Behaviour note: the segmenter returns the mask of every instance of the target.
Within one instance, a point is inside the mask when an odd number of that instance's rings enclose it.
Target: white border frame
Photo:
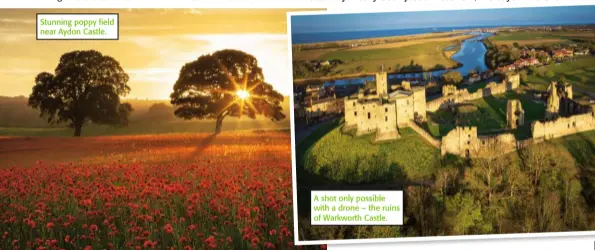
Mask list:
[[[292,84],[292,94],[290,97],[290,115],[292,163],[293,206],[294,230],[294,239],[295,245],[315,245],[332,244],[336,245],[370,243],[420,242],[450,241],[463,240],[508,239],[526,239],[542,237],[561,237],[584,236],[595,236],[595,231],[523,233],[505,234],[468,235],[389,238],[357,239],[329,240],[320,240],[304,241],[299,239],[297,197],[296,154],[294,104],[293,88],[292,43],[291,18],[295,16],[323,15],[342,14],[359,14],[405,12],[462,10],[483,9],[506,9],[519,8],[542,7],[583,6],[595,5],[595,0],[528,0],[524,1],[516,0],[493,0],[489,2],[485,1],[461,0],[442,0],[438,3],[435,2],[431,5],[427,5],[430,0],[412,0],[408,3],[396,2],[380,2],[381,0],[377,0],[378,2],[374,4],[365,1],[366,7],[357,6],[357,9],[352,6],[347,6],[339,8],[328,8],[327,11],[313,11],[287,12],[288,52],[288,68],[290,79],[288,79]],[[383,9],[378,11],[378,5],[382,5]]]

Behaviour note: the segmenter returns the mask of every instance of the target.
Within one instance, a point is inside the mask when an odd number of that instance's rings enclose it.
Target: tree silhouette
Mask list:
[[[99,52],[94,50],[74,51],[63,54],[60,58],[54,74],[43,72],[37,75],[35,79],[35,85],[28,101],[28,105],[41,111],[40,117],[46,118],[48,123],[53,124],[69,122],[70,127],[74,128],[74,136],[80,136],[83,125],[89,122],[117,126],[124,126],[128,124],[128,118],[133,109],[129,103],[120,103],[120,96],[124,96],[129,93],[130,89],[126,84],[129,78],[120,65],[118,61],[111,57],[103,55]]]
[[[185,119],[216,119],[215,134],[220,132],[223,119],[228,116],[237,117],[244,115],[254,119],[258,115],[262,115],[275,121],[285,118],[280,105],[283,100],[283,96],[273,89],[271,85],[264,82],[263,72],[254,56],[241,51],[228,49],[214,52],[214,53],[200,56],[197,60],[187,63],[181,68],[179,77],[173,88],[173,92],[170,96],[172,105],[176,106],[175,115]],[[248,94],[238,94],[243,92]]]

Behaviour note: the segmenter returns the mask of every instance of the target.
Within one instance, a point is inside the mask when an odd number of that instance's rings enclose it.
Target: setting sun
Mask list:
[[[244,90],[239,90],[236,92],[236,96],[237,95],[239,99],[244,100],[248,98],[249,98],[250,95],[248,91]]]

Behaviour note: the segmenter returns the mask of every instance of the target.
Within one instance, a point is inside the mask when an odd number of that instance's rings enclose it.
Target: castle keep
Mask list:
[[[408,83],[393,92],[389,92],[386,72],[376,73],[376,89],[372,89],[366,93],[362,88],[356,96],[346,97],[344,106],[345,112],[345,123],[344,130],[357,129],[356,135],[361,135],[376,132],[376,141],[382,140],[395,139],[399,137],[398,128],[407,127],[410,120],[425,119],[426,113],[426,107],[425,88],[421,87],[410,87]]]

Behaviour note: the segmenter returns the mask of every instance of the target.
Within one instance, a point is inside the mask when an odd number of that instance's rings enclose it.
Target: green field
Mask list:
[[[522,107],[525,112],[525,125],[516,130],[517,136],[524,138],[530,136],[530,123],[533,121],[543,119],[545,108],[543,104],[534,102],[527,96],[522,94],[517,94],[513,92],[507,92],[507,93],[470,101],[457,107],[458,116],[455,116],[452,112],[444,110],[440,110],[435,113],[429,113],[431,124],[425,128],[434,136],[444,136],[453,126],[455,119],[459,125],[478,127],[478,133],[489,133],[494,131],[506,129],[506,117],[507,101],[513,99],[520,99]]]
[[[529,44],[533,45],[544,44],[565,44],[572,43],[578,40],[587,41],[591,41],[595,40],[595,34],[591,33],[569,32],[552,32],[530,31],[525,31],[521,32],[501,32],[489,39],[493,42],[497,44],[507,44],[511,45],[515,42],[522,44]]]
[[[589,56],[585,56],[574,61],[557,64],[554,64],[538,68],[536,73],[528,74],[527,80],[528,86],[536,90],[545,91],[552,81],[558,81],[560,76],[564,76],[569,83],[589,91],[595,91],[595,57]],[[554,77],[547,77],[545,73],[549,71],[554,72]]]
[[[347,63],[338,67],[339,70],[352,68],[361,65],[364,67],[363,71],[374,71],[383,63],[387,66],[395,67],[397,65],[404,66],[410,64],[412,60],[415,64],[419,64],[426,68],[431,68],[437,64],[441,64],[450,67],[455,66],[456,62],[444,56],[444,48],[448,47],[454,44],[453,42],[430,42],[428,43],[411,45],[397,48],[388,48],[353,50],[339,50],[326,53],[321,56],[322,60],[338,59]]]
[[[404,46],[376,48],[345,49],[328,51],[319,55],[316,59],[321,60],[340,60],[344,62],[331,69],[329,73],[317,72],[311,72],[305,67],[298,64],[294,63],[294,72],[298,71],[305,72],[305,78],[328,76],[340,76],[378,72],[383,64],[386,71],[393,72],[404,67],[414,65],[423,67],[423,70],[428,70],[439,64],[445,67],[449,68],[457,66],[457,62],[449,57],[457,51],[444,51],[444,49],[450,46],[456,45],[457,41],[433,41],[425,43],[408,45]],[[296,53],[316,53],[311,51],[293,52]]]
[[[416,180],[430,177],[439,163],[440,154],[439,150],[430,145],[411,129],[399,129],[401,139],[379,143],[373,143],[374,134],[356,137],[352,135],[341,131],[342,125],[337,122],[328,127],[319,138],[308,138],[298,146],[297,156],[298,164],[303,166],[307,170],[312,173],[323,176],[335,181],[351,183],[378,183],[384,181],[402,181],[406,179]]]
[[[444,235],[467,235],[485,233],[493,234],[539,232],[582,231],[593,230],[595,223],[592,210],[595,199],[595,131],[590,131],[532,145],[517,152],[513,152],[493,159],[479,159],[463,160],[454,156],[440,158],[438,151],[427,145],[413,132],[407,129],[400,130],[403,137],[397,140],[381,144],[370,144],[372,136],[352,137],[339,131],[341,121],[325,125],[316,131],[297,147],[297,181],[298,211],[300,227],[299,238],[308,240],[361,238],[412,237]],[[324,230],[310,225],[310,191],[315,190],[406,190],[405,195],[410,209],[403,212],[408,219],[402,227],[366,226],[327,226]],[[316,163],[327,164],[307,166],[311,157],[318,158]],[[551,218],[549,223],[541,223],[542,218]],[[468,222],[464,228],[460,227],[462,221]],[[370,184],[368,177],[375,180]],[[528,105],[527,110],[535,107]]]
[[[534,40],[558,39],[562,39],[566,40],[567,38],[561,34],[559,34],[548,32],[538,32],[525,31],[521,32],[503,32],[499,33],[490,40],[497,41],[513,41]]]

